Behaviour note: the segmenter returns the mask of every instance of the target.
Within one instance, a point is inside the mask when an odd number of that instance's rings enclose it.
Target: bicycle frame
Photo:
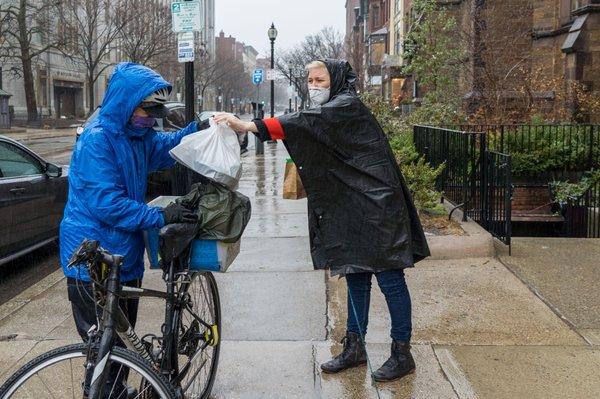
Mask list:
[[[176,291],[176,283],[175,262],[170,262],[164,278],[168,287],[165,292],[149,289],[121,286],[119,277],[121,268],[122,258],[118,258],[116,263],[109,268],[107,281],[103,288],[106,294],[106,301],[99,328],[102,333],[97,359],[90,385],[89,398],[98,398],[105,383],[110,369],[110,362],[108,358],[116,334],[123,342],[126,348],[137,353],[143,358],[153,364],[160,373],[166,374],[170,381],[179,383],[180,381],[173,381],[173,376],[179,375],[177,356],[177,336],[181,311],[186,305],[185,297],[188,287],[187,282],[183,282],[180,289]],[[162,329],[163,355],[159,364],[136,333],[118,303],[119,298],[131,299],[149,297],[164,299],[166,304],[164,323]],[[198,322],[210,329],[211,325],[196,316]]]

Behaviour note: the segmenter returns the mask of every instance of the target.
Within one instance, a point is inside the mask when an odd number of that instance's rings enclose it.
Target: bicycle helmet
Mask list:
[[[168,109],[163,105],[167,102],[170,92],[170,88],[162,88],[152,93],[144,99],[140,106],[145,111],[152,117],[157,118],[163,118],[168,115]]]

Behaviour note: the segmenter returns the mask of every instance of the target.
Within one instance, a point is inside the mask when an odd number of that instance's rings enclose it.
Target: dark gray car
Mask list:
[[[57,239],[59,227],[67,197],[68,185],[67,180],[68,168],[55,165],[46,161],[22,144],[5,136],[0,136],[0,224],[2,228],[0,235],[0,265],[36,249]]]

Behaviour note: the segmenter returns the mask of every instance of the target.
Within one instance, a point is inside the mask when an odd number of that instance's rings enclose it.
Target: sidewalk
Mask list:
[[[444,260],[426,260],[407,272],[407,280],[412,294],[414,331],[413,350],[417,364],[417,373],[397,382],[372,385],[366,366],[335,375],[321,375],[319,365],[341,349],[339,342],[345,330],[346,296],[345,279],[329,278],[326,272],[314,271],[310,261],[305,200],[293,201],[280,199],[286,154],[282,145],[265,144],[265,156],[256,158],[251,150],[244,158],[245,168],[239,190],[252,199],[253,216],[243,238],[241,253],[228,272],[217,276],[223,316],[221,357],[213,397],[221,398],[477,398],[597,398],[600,391],[600,349],[584,339],[576,324],[565,321],[532,291],[533,284],[525,284],[502,263],[506,258],[480,257]],[[65,282],[59,270],[0,308],[0,381],[4,380],[15,366],[46,350],[77,340],[66,295]],[[372,366],[377,369],[387,357],[389,350],[389,321],[384,299],[374,282],[369,330],[367,340]],[[162,321],[160,301],[142,299],[138,325],[140,333],[156,331]],[[148,271],[144,285],[162,289],[161,272]],[[522,254],[526,249],[515,244],[515,253]]]

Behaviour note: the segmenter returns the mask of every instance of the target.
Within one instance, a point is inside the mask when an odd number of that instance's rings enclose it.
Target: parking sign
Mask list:
[[[194,31],[201,31],[203,27],[202,25],[203,21],[202,9],[200,0],[190,0],[188,1],[175,1],[171,3],[172,23],[172,30],[176,33]]]

